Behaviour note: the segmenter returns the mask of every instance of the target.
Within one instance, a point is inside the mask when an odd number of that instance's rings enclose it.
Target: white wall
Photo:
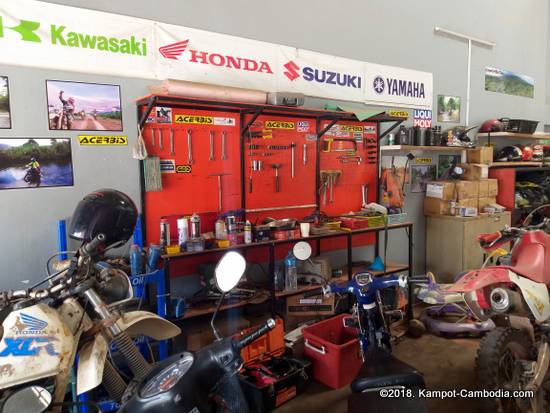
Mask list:
[[[471,121],[476,123],[488,118],[506,116],[543,120],[550,119],[550,111],[546,105],[546,82],[548,45],[548,5],[546,0],[461,0],[353,0],[345,2],[280,0],[275,2],[238,0],[166,0],[159,2],[139,0],[96,0],[92,2],[80,0],[59,0],[50,2],[123,14],[293,46],[370,62],[400,66],[434,73],[434,104],[438,93],[457,95],[464,99],[466,94],[466,43],[434,35],[433,29],[436,25],[496,42],[497,46],[492,50],[475,47],[473,51],[471,109]],[[0,288],[17,287],[20,279],[39,279],[42,275],[46,257],[56,250],[56,220],[69,216],[77,201],[87,192],[102,187],[114,187],[127,192],[137,201],[139,192],[137,163],[130,156],[131,147],[81,148],[72,141],[76,185],[72,188],[0,191]],[[0,74],[9,76],[14,129],[8,131],[0,130],[0,137],[55,136],[76,136],[78,133],[48,132],[44,80],[51,78],[121,84],[123,102],[124,133],[134,140],[136,119],[133,99],[144,94],[149,81],[7,66],[0,64]],[[494,66],[524,73],[535,78],[535,99],[530,99],[484,92],[484,66]],[[422,268],[424,260],[424,222],[421,210],[422,195],[414,194],[407,197],[407,209],[412,217],[417,218],[415,244],[418,269]],[[404,239],[391,242],[390,248],[401,256],[405,251]]]

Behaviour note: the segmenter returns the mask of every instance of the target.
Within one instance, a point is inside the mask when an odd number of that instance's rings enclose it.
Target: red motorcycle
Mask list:
[[[545,205],[533,210],[520,228],[508,227],[497,233],[479,235],[478,242],[485,251],[492,251],[504,245],[512,244],[510,258],[505,262],[471,271],[465,275],[452,286],[451,290],[462,294],[471,311],[481,320],[491,319],[497,327],[484,336],[481,341],[476,360],[476,374],[479,387],[486,392],[486,397],[480,400],[483,412],[545,412],[545,391],[549,389],[547,375],[550,359],[550,301],[549,297],[550,275],[550,218],[543,218],[538,225],[530,225],[536,211],[550,206]]]

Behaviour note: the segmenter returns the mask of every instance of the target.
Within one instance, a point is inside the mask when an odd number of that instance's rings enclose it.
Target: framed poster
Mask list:
[[[519,73],[507,70],[500,69],[492,67],[486,67],[485,72],[485,90],[488,91],[530,98],[534,98],[534,85],[535,81],[532,77]]]
[[[461,161],[461,155],[440,154],[438,158],[437,175],[437,179],[447,179],[449,178],[441,178],[444,174],[444,173],[449,171],[452,166],[458,165]]]
[[[11,122],[10,99],[9,90],[8,77],[6,76],[0,76],[0,129],[11,129]]]
[[[425,192],[427,182],[435,180],[436,176],[436,165],[411,165],[411,193]]]
[[[449,122],[460,123],[461,98],[457,96],[438,95],[437,104],[437,122]]]
[[[54,80],[46,80],[49,130],[105,131],[123,131],[120,86],[114,85]]]
[[[0,189],[7,189],[28,188],[74,186],[71,144],[70,138],[8,138],[0,140]]]

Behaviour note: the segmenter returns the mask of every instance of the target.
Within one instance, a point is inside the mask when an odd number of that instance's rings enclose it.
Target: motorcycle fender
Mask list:
[[[505,268],[492,267],[488,267],[483,269],[475,270],[469,272],[463,276],[447,290],[447,291],[465,293],[478,290],[490,285],[500,283],[507,283],[512,282],[510,275],[511,271]]]
[[[520,288],[524,299],[535,318],[539,322],[546,321],[550,316],[550,300],[548,291],[548,287],[544,284],[535,282],[524,277],[519,276],[513,272],[509,271],[510,280]]]
[[[181,333],[181,329],[169,321],[153,313],[145,311],[132,311],[122,315],[120,319],[117,322],[120,328],[124,329],[132,337],[143,335],[150,337],[156,340],[166,340],[175,337]]]
[[[108,345],[106,340],[101,334],[97,334],[93,340],[85,344],[79,352],[79,357],[77,375],[77,394],[79,395],[93,389],[101,384],[103,375],[104,366],[108,351]]]

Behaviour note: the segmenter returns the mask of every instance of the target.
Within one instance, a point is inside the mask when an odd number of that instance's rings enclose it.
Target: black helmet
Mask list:
[[[112,189],[101,189],[87,195],[80,201],[75,210],[72,217],[69,232],[70,237],[77,240],[88,242],[101,233],[105,235],[105,243],[107,246],[117,242],[125,243],[132,236],[137,220],[137,209],[133,201],[125,194],[119,191]]]
[[[522,160],[522,151],[520,147],[516,146],[506,146],[497,153],[495,157],[495,161],[501,162],[520,161]]]

